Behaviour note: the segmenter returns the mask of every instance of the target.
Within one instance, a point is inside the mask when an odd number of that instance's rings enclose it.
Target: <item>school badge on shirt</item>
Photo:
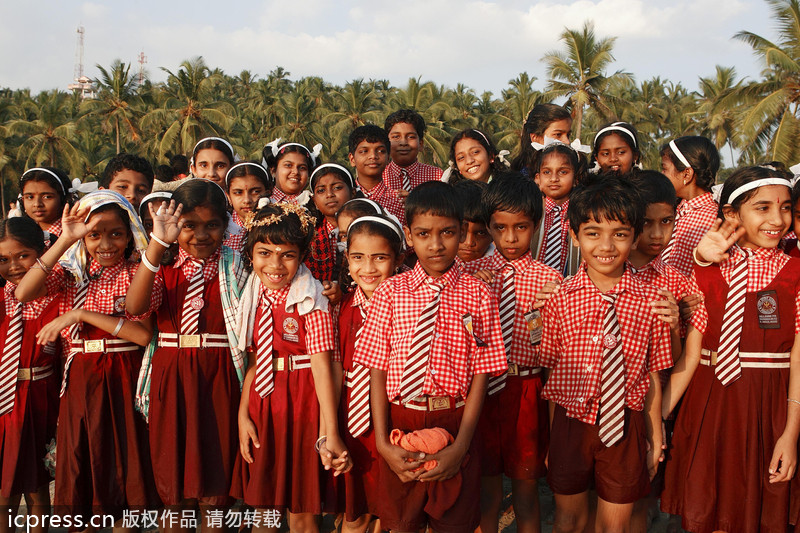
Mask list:
[[[774,290],[757,291],[757,300],[756,302],[758,313],[759,328],[763,329],[780,329],[780,322],[778,313],[777,296],[777,292]]]
[[[125,296],[122,296],[115,298],[113,306],[114,308],[114,312],[120,314],[120,313],[124,313],[125,309],[125,300],[126,302]]]
[[[299,325],[296,319],[292,317],[286,317],[283,322],[282,325],[284,332],[281,337],[286,341],[291,342],[299,342],[299,338],[298,334],[299,329]]]

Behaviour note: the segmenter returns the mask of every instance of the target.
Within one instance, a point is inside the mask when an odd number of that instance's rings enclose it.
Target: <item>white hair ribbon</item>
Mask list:
[[[797,164],[789,168],[789,171],[793,173],[795,176],[800,175],[800,163]]]
[[[719,204],[721,200],[722,188],[723,190],[724,184],[719,184],[717,185],[713,185],[711,188],[712,197],[717,204]]]
[[[498,153],[497,157],[506,168],[510,167],[510,163],[509,162],[506,158],[506,156],[510,155],[510,151],[508,150],[500,150]]]
[[[455,168],[454,162],[449,159],[447,168],[444,171],[440,179],[443,183],[450,183],[451,178]]]
[[[69,190],[70,193],[76,193],[78,192],[86,194],[98,190],[98,185],[97,181],[91,182],[82,183],[80,179],[76,178],[72,180],[72,186]]]
[[[61,189],[62,195],[66,196],[67,192],[64,188],[64,185],[60,177],[52,171],[48,169],[40,167],[36,167],[29,169],[23,173],[21,179],[30,172],[37,171],[41,171],[46,173],[52,176],[56,181]]]
[[[283,139],[279,137],[268,143],[267,143],[265,147],[270,147],[273,156],[277,156],[279,152],[279,147],[280,143]]]
[[[736,198],[749,191],[763,186],[774,185],[783,185],[791,189],[792,186],[790,181],[784,178],[774,177],[769,177],[744,184],[733,191],[727,199],[727,204],[732,204]]]
[[[544,137],[544,145],[536,142],[531,142],[531,145],[535,150],[540,151],[552,145],[563,145],[573,150],[573,151],[587,154],[591,153],[591,147],[581,144],[580,140],[576,138],[571,144],[568,144],[553,138],[548,137]]]
[[[692,168],[688,161],[676,145],[675,140],[672,140],[668,143],[671,150],[683,165],[686,168]]]
[[[314,176],[320,173],[320,171],[326,168],[335,168],[340,170],[345,173],[345,174],[349,180],[352,189],[356,188],[355,182],[350,172],[344,167],[338,164],[334,163],[327,163],[322,165],[321,165],[314,170],[311,175],[309,181],[312,184],[314,180]],[[312,193],[313,196],[313,190]]]
[[[279,146],[278,143],[282,140],[279,138],[267,144],[271,148],[273,156],[277,156],[284,148],[291,146],[297,146],[306,151],[312,161],[314,165],[322,150],[322,144],[318,143],[310,150],[303,144],[292,142],[283,144]]]
[[[259,210],[271,204],[272,202],[271,198],[267,196],[259,198],[255,209]]]
[[[597,133],[592,144],[596,145],[598,138],[603,134],[610,131],[617,131],[625,133],[633,142],[634,148],[638,145],[635,137],[633,133],[629,130],[621,126],[621,124],[627,124],[624,122],[615,122],[609,126],[602,129]]]

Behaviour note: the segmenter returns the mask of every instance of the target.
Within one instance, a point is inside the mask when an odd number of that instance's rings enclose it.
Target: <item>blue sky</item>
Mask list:
[[[579,28],[585,20],[593,20],[599,36],[617,36],[614,68],[632,72],[638,80],[659,76],[695,89],[698,77],[713,75],[715,65],[735,66],[740,76],[757,77],[761,68],[746,45],[730,38],[739,30],[749,30],[770,38],[775,36],[765,0],[583,0],[567,1],[513,0],[477,1],[411,0],[384,2],[306,0],[168,1],[138,0],[94,2],[26,0],[0,3],[0,86],[38,90],[65,87],[73,78],[77,25],[86,27],[85,57],[86,75],[97,77],[96,63],[107,66],[116,58],[135,64],[141,51],[149,58],[146,68],[152,80],[163,81],[166,75],[158,67],[176,70],[183,59],[202,54],[208,64],[234,76],[244,68],[262,77],[278,65],[290,72],[293,79],[314,74],[337,84],[358,77],[388,79],[393,85],[404,85],[410,76],[454,87],[460,81],[480,93],[486,89],[497,93],[523,70],[538,78],[535,88],[544,89],[545,71],[540,59],[545,52],[559,47],[558,37],[565,27]]]

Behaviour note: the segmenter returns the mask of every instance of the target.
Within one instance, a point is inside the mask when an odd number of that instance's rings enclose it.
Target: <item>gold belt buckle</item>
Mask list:
[[[32,379],[32,372],[31,368],[19,368],[17,374],[17,380],[20,381],[28,381]]]
[[[444,396],[429,397],[427,398],[428,404],[428,411],[436,411],[450,409],[451,405],[450,397]]]
[[[507,373],[509,376],[518,376],[519,374],[519,368],[518,364],[509,362],[508,364],[508,368]]]
[[[95,339],[91,340],[83,340],[83,353],[101,353],[105,352],[105,339]]]
[[[275,358],[277,359],[273,359],[273,370],[276,371],[284,371],[285,367],[285,359],[283,358]]]
[[[712,366],[716,366],[717,362],[717,360],[718,352],[714,351],[713,350],[710,354],[710,363]]]
[[[200,335],[179,335],[179,348],[200,348],[201,344],[200,339],[201,339]]]

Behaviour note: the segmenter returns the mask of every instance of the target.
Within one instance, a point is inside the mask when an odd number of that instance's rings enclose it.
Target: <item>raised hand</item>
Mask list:
[[[65,205],[62,217],[62,235],[59,237],[70,243],[80,240],[96,227],[100,220],[99,217],[86,223],[86,218],[89,213],[89,206],[82,207],[77,203],[71,207]]]
[[[183,204],[176,204],[175,200],[171,200],[168,205],[165,200],[157,209],[154,201],[147,205],[153,220],[153,235],[157,238],[168,243],[174,243],[177,239],[181,231],[183,224],[179,217],[183,208]]]
[[[745,229],[733,221],[717,219],[706,234],[701,239],[698,244],[695,251],[696,259],[714,263],[721,263],[729,258],[728,250],[745,234]]]

